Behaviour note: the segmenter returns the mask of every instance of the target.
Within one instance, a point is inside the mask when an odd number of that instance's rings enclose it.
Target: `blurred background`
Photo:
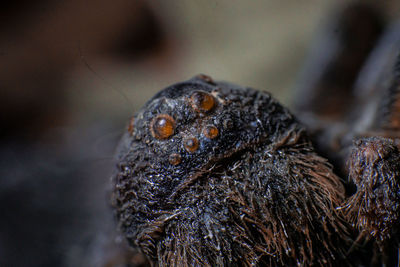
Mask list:
[[[190,78],[199,73],[207,74],[218,80],[224,80],[271,92],[278,100],[290,106],[309,47],[335,14],[351,1],[283,1],[195,0],[140,0],[32,1],[18,0],[6,2],[0,11],[0,209],[0,266],[120,266],[121,251],[114,249],[114,243],[124,243],[115,233],[116,228],[108,202],[111,175],[114,167],[113,158],[114,149],[131,116],[155,93],[170,84]],[[398,6],[393,0],[377,7],[388,21],[397,16]]]

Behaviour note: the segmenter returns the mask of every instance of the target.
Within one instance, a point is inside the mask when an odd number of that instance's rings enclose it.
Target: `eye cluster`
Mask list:
[[[176,132],[178,127],[183,125],[176,125],[183,122],[178,122],[169,114],[159,114],[152,118],[149,124],[149,130],[152,137],[157,140],[167,142],[176,134],[182,134],[181,144],[186,152],[191,153],[195,153],[201,146],[199,138],[201,135],[210,140],[217,138],[220,133],[216,125],[205,123],[210,114],[218,105],[218,100],[210,93],[205,91],[195,90],[189,97],[185,97],[184,100],[192,112],[196,113],[195,121],[194,121],[189,133],[185,132],[180,133]],[[171,164],[176,166],[181,163],[182,157],[179,153],[171,153],[168,159]],[[184,129],[187,127],[185,126],[179,128]]]
[[[190,80],[167,87],[152,98],[135,116],[129,123],[128,129],[131,139],[130,152],[135,153],[145,153],[152,162],[150,167],[160,169],[167,169],[173,166],[180,167],[173,170],[177,171],[181,169],[195,169],[205,164],[214,156],[215,152],[223,149],[219,144],[222,135],[233,125],[232,121],[225,122],[228,116],[224,113],[229,112],[225,105],[225,97],[219,85],[206,75],[199,75]]]
[[[146,154],[149,160],[148,165],[156,173],[164,173],[170,169],[176,177],[182,172],[190,173],[207,168],[228,157],[245,149],[251,149],[258,146],[262,143],[269,143],[280,136],[281,132],[287,131],[294,122],[290,113],[271,98],[269,94],[223,82],[213,82],[211,78],[202,76],[167,87],[152,98],[136,116],[128,128],[132,139],[128,149],[133,153]]]

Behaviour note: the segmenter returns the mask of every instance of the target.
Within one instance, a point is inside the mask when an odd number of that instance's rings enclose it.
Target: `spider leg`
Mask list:
[[[349,177],[354,182],[357,187],[357,192],[347,200],[345,211],[346,218],[359,230],[360,234],[374,241],[375,260],[391,266],[397,259],[397,253],[399,241],[398,233],[400,229],[400,153],[398,145],[391,139],[380,137],[372,137],[368,138],[361,138],[354,143],[349,160]]]
[[[379,38],[382,32],[384,24],[382,16],[374,6],[359,1],[346,6],[329,19],[327,24],[322,28],[322,32],[318,34],[315,43],[311,50],[297,86],[294,105],[297,110],[306,113],[311,114],[319,119],[331,121],[341,121],[348,115],[348,111],[353,108],[352,103],[354,102],[353,91],[354,84],[362,67]]]
[[[391,26],[381,39],[361,73],[355,91],[359,97],[362,108],[358,109],[354,114],[357,119],[353,126],[349,136],[357,141],[347,146],[348,162],[348,176],[358,189],[342,206],[347,219],[359,233],[358,241],[362,239],[369,240],[372,247],[373,255],[371,261],[375,265],[394,266],[399,266],[399,248],[400,240],[399,235],[400,223],[400,108],[400,26],[399,21]],[[375,71],[376,75],[370,75]]]
[[[394,68],[390,86],[383,96],[382,100],[378,109],[377,115],[377,119],[375,121],[375,128],[381,129],[383,136],[394,138],[400,138],[400,52],[397,57],[396,62]]]
[[[307,127],[317,151],[321,155],[329,159],[335,168],[335,172],[341,176],[345,176],[346,170],[344,160],[348,152],[345,148],[351,143],[352,138],[347,136],[351,131],[354,121],[349,114],[353,114],[354,107],[358,107],[358,98],[354,93],[354,86],[361,70],[382,34],[384,27],[383,16],[375,6],[361,1],[357,1],[342,8],[328,20],[318,35],[312,48],[295,89],[294,106],[300,119]]]

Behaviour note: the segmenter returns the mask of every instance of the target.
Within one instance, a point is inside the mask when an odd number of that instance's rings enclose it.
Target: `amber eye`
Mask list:
[[[132,118],[129,120],[128,128],[128,132],[132,135],[133,134],[134,126],[134,117],[130,117]]]
[[[206,138],[213,139],[217,137],[219,132],[217,128],[213,125],[210,125],[206,126],[203,130],[203,134]]]
[[[185,139],[183,143],[186,150],[191,153],[195,152],[198,148],[199,147],[199,143],[197,139],[193,137],[194,138],[189,138]]]
[[[175,166],[179,164],[181,161],[181,156],[178,154],[174,153],[169,156],[169,160],[170,164],[175,165]]]
[[[175,123],[174,119],[170,116],[166,114],[160,114],[152,120],[150,127],[150,130],[153,137],[157,139],[166,139],[170,137],[170,136],[174,134],[175,127]]]
[[[214,106],[215,105],[215,101],[214,97],[210,94],[206,92],[200,91],[195,91],[191,96],[191,98],[190,98],[193,109],[200,112],[207,112],[211,110]]]

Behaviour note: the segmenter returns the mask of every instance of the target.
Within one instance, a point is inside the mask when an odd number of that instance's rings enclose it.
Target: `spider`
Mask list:
[[[335,56],[327,59],[326,67],[311,85],[298,90],[296,115],[283,106],[268,93],[225,82],[215,81],[209,76],[199,75],[189,80],[169,86],[158,93],[132,118],[119,146],[117,154],[117,170],[113,178],[114,186],[112,201],[121,230],[131,246],[147,257],[150,264],[157,266],[289,266],[329,265],[369,266],[378,265],[393,266],[398,264],[400,201],[400,145],[399,141],[400,113],[399,91],[400,73],[400,56],[391,56],[400,42],[380,42],[369,60],[365,60],[382,30],[376,16],[371,10],[358,6],[353,6],[344,12],[338,25],[343,29],[340,49],[335,48]],[[355,15],[370,19],[369,29],[355,39],[347,31],[349,25],[356,27],[351,19]],[[371,68],[385,54],[389,60],[390,70]],[[376,72],[378,77],[367,86],[359,84]],[[354,61],[348,62],[347,56],[356,53]],[[396,29],[383,36],[385,41]]]

